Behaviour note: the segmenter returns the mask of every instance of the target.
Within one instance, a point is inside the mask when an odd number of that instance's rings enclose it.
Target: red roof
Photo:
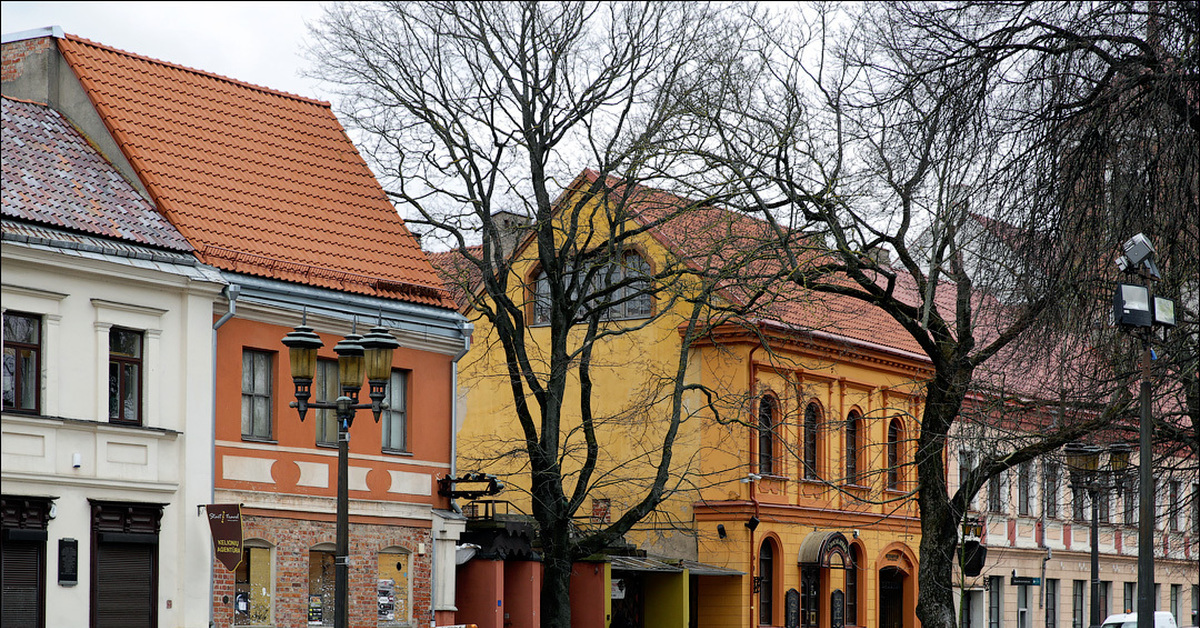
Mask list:
[[[161,210],[196,249],[201,260],[224,270],[443,307],[453,307],[435,272],[327,104],[110,48],[69,34],[58,45],[109,130]]]

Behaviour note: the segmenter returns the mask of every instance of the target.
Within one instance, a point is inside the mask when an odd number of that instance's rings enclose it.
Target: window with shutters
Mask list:
[[[45,627],[45,602],[47,525],[49,520],[50,499],[3,495],[0,499],[0,509],[3,513],[2,542],[0,549],[0,585],[2,589],[2,602],[0,606],[0,626]]]
[[[163,505],[157,504],[105,502],[92,501],[91,601],[91,628],[151,628],[157,625],[158,553],[158,538]]]
[[[242,561],[235,572],[234,625],[246,625],[259,626],[273,624],[273,549],[264,541],[248,538],[243,545]]]
[[[390,547],[379,551],[377,576],[379,605],[377,626],[412,626],[412,605],[410,581],[410,554],[404,548]]]
[[[3,407],[4,411],[23,412],[37,414],[40,410],[41,328],[41,316],[12,312],[4,312],[3,317]]]

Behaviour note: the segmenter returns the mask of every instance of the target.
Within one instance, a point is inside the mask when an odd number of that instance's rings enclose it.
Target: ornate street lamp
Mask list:
[[[322,341],[304,321],[281,340],[288,349],[296,400],[288,405],[296,409],[302,423],[309,408],[335,410],[338,427],[338,473],[336,527],[335,582],[335,628],[349,628],[348,615],[348,452],[349,430],[357,410],[370,409],[378,423],[382,411],[389,406],[384,401],[391,373],[392,353],[400,345],[381,325],[374,328],[364,337],[353,332],[338,342],[334,349],[338,356],[338,372],[341,395],[334,401],[309,401],[318,351],[323,345]],[[370,403],[358,404],[358,396],[365,371],[368,380]]]
[[[1152,628],[1154,620],[1154,558],[1153,533],[1154,517],[1152,465],[1153,461],[1150,369],[1152,359],[1151,342],[1155,327],[1169,328],[1176,325],[1174,302],[1169,299],[1153,296],[1153,282],[1161,277],[1155,262],[1156,250],[1147,237],[1139,233],[1125,243],[1116,263],[1120,271],[1143,278],[1143,285],[1119,284],[1113,298],[1112,322],[1124,330],[1140,338],[1142,342],[1140,404],[1141,408],[1139,442],[1139,488],[1138,599],[1137,604],[1138,628]]]
[[[1104,451],[1102,447],[1075,442],[1064,445],[1063,450],[1071,476],[1070,487],[1087,491],[1091,506],[1091,619],[1090,626],[1097,627],[1101,625],[1102,620],[1099,602],[1100,585],[1098,539],[1098,496],[1101,491],[1108,491],[1119,484],[1120,478],[1127,470],[1132,446],[1124,443],[1113,444],[1109,447],[1108,469],[1100,468],[1100,455]]]

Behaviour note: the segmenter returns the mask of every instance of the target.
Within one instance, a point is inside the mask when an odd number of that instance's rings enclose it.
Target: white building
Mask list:
[[[3,98],[3,373],[2,458],[4,626],[96,626],[106,618],[127,626],[206,626],[209,618],[210,543],[206,519],[197,515],[196,505],[212,502],[213,306],[225,284],[215,271],[197,263],[186,240],[59,114],[45,105]]]

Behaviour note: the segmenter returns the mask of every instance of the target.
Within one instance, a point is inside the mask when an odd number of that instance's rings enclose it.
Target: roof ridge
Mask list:
[[[251,83],[209,71],[195,68],[131,52],[124,50],[69,33],[64,33],[64,38],[80,44],[86,45],[123,55],[142,61],[156,64],[200,75],[265,93],[284,97],[325,107],[331,108],[331,102],[308,97]]]
[[[49,104],[35,100],[18,98],[7,94],[0,94],[0,98],[16,102],[49,108],[50,110],[55,112],[56,116],[58,113]]]

